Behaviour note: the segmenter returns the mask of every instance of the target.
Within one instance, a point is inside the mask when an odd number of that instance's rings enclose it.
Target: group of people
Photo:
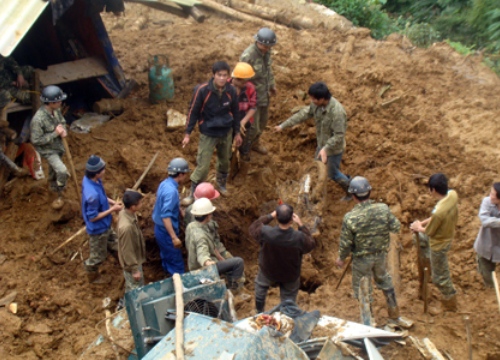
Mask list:
[[[276,34],[271,29],[261,28],[255,36],[255,42],[244,51],[232,72],[227,62],[219,61],[212,66],[213,78],[195,87],[189,109],[182,147],[188,146],[197,123],[200,133],[195,170],[191,171],[189,164],[184,158],[174,158],[168,165],[167,176],[158,187],[153,213],[154,231],[164,271],[169,274],[186,272],[181,250],[183,243],[187,251],[187,268],[191,271],[208,266],[216,266],[218,272],[226,278],[229,290],[241,291],[244,281],[244,261],[226,249],[219,234],[219,227],[213,216],[216,208],[212,202],[228,192],[226,185],[233,146],[238,148],[241,162],[248,165],[251,149],[265,156],[268,152],[260,138],[268,122],[270,98],[277,90],[272,70],[271,49],[277,42]],[[346,143],[347,116],[342,104],[333,97],[325,83],[317,81],[308,88],[311,103],[274,128],[277,133],[311,118],[315,120],[317,144],[315,156],[327,165],[329,178],[336,182],[345,193],[343,200],[354,200],[356,204],[345,216],[342,225],[337,266],[344,267],[347,257],[352,256],[352,286],[355,298],[359,298],[359,283],[364,276],[373,277],[376,285],[384,292],[387,302],[389,318],[404,324],[400,315],[392,280],[387,270],[387,254],[390,242],[390,233],[399,233],[401,225],[387,205],[370,200],[372,187],[366,178],[358,176],[352,178],[339,170]],[[135,215],[142,205],[143,194],[133,190],[126,191],[121,202],[108,198],[102,183],[106,165],[102,158],[93,155],[88,159],[82,185],[82,213],[90,239],[90,256],[84,263],[90,283],[105,283],[109,281],[99,273],[99,266],[106,258],[108,251],[117,251],[124,275],[126,292],[145,284],[142,266],[146,259],[144,239]],[[281,204],[271,213],[262,216],[251,224],[249,231],[251,238],[259,244],[259,270],[255,280],[255,307],[257,312],[263,312],[269,287],[279,285],[281,301],[296,300],[299,288],[302,256],[314,250],[316,243],[310,232],[289,204]],[[429,193],[438,201],[430,217],[425,220],[413,222],[410,227],[418,241],[420,254],[432,272],[432,280],[442,294],[442,302],[444,310],[457,311],[456,293],[450,274],[447,255],[450,249],[458,219],[458,195],[449,188],[445,174],[437,173],[428,178]],[[68,135],[60,105],[68,97],[58,86],[49,86],[43,89],[41,96],[42,105],[31,121],[31,142],[39,153],[48,162],[50,188],[58,195],[53,207],[62,207],[62,196],[69,174],[62,160],[64,153],[63,139]],[[500,259],[500,219],[500,183],[494,183],[489,197],[484,198],[479,214],[482,225],[474,246],[478,254],[479,270],[487,286],[493,286],[492,273]],[[217,154],[216,188],[206,181],[214,149]],[[189,196],[180,201],[178,186],[191,181]],[[120,214],[116,232],[111,228],[113,212]],[[179,237],[182,219],[186,227],[184,243]],[[23,74],[16,70],[18,83],[22,84]],[[268,225],[276,219],[276,226]],[[2,58],[0,66],[7,64]]]

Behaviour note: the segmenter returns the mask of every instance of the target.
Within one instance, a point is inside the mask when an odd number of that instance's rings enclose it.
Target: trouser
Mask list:
[[[254,121],[250,128],[248,129],[247,133],[250,143],[250,145],[256,143],[262,134],[267,125],[268,119],[268,110],[269,106],[267,105],[265,106],[258,106],[254,115]]]
[[[135,289],[139,287],[144,286],[144,277],[143,272],[142,265],[138,265],[138,271],[140,272],[141,276],[139,280],[137,281],[133,278],[132,273],[124,270],[123,272],[125,280],[125,292],[127,292]]]
[[[244,268],[244,262],[242,258],[238,257],[233,257],[217,262],[216,265],[219,275],[226,275],[228,282],[228,287],[231,289],[238,287],[238,280],[243,276]]]
[[[55,191],[65,188],[69,175],[68,171],[62,160],[63,153],[52,152],[50,153],[45,153],[41,154],[47,161],[49,165],[49,172],[48,179],[50,188]]]
[[[392,278],[391,277],[387,270],[387,253],[382,251],[378,253],[361,256],[353,258],[352,267],[352,286],[355,298],[359,300],[359,286],[362,277],[367,276],[370,278],[373,276],[376,286],[383,291],[387,291],[393,288]],[[369,285],[370,302],[373,302],[372,291],[372,285],[370,280]]]
[[[344,174],[340,171],[340,167],[343,154],[343,152],[337,155],[327,156],[327,169],[328,177],[332,180],[338,183],[343,186],[349,182],[349,178]],[[321,148],[318,147],[316,150],[315,158],[317,158]]]
[[[300,285],[300,277],[293,281],[289,282],[275,282],[269,279],[259,269],[259,271],[255,280],[255,296],[256,308],[258,312],[264,311],[265,303],[269,287],[279,286],[280,290],[280,299],[282,304],[286,300],[291,300],[295,303],[297,297]]]
[[[483,279],[484,285],[487,287],[493,288],[494,287],[494,283],[492,273],[496,268],[496,263],[486,258],[482,257],[479,255],[477,255],[478,269],[478,271],[481,275]]]
[[[197,165],[190,177],[191,181],[198,184],[206,180],[210,167],[210,162],[215,148],[216,149],[217,155],[217,159],[216,166],[217,172],[225,174],[229,173],[230,162],[232,147],[232,129],[223,137],[212,137],[202,134],[200,134],[197,157]]]
[[[108,250],[113,251],[117,251],[118,247],[117,240],[117,236],[113,229],[111,228],[100,234],[94,235],[89,235],[89,245],[90,251],[89,258],[85,262],[85,267],[88,272],[97,272],[100,264],[106,259]]]
[[[174,247],[172,239],[167,231],[164,227],[155,224],[154,231],[156,240],[158,245],[160,249],[160,255],[162,263],[163,270],[171,275],[177,273],[182,275],[185,271],[184,263],[181,250]]]
[[[446,299],[457,293],[456,292],[450,274],[448,261],[447,254],[451,246],[451,241],[446,247],[441,250],[437,251],[432,250],[429,246],[426,251],[429,253],[431,265],[432,281]]]

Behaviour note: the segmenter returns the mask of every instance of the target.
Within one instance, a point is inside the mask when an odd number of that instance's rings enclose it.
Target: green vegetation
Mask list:
[[[457,51],[466,55],[472,53],[474,49],[485,53],[485,63],[500,74],[500,9],[499,0],[357,0],[315,0],[329,7],[352,21],[354,25],[370,28],[372,36],[377,39],[383,38],[394,32],[404,33],[418,47],[427,47],[436,41],[445,41]]]

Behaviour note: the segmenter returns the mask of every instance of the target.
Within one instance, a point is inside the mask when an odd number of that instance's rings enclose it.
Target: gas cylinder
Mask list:
[[[149,67],[150,65],[149,74],[149,99],[151,103],[156,104],[165,101],[173,100],[174,94],[174,83],[172,75],[172,71],[169,67],[168,58],[164,55],[155,55],[149,59]]]

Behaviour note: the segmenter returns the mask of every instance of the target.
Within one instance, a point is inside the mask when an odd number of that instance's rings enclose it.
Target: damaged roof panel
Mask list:
[[[1,0],[2,6],[2,10],[0,13],[0,54],[6,57],[11,54],[44,10],[50,3],[50,1],[38,0]]]

